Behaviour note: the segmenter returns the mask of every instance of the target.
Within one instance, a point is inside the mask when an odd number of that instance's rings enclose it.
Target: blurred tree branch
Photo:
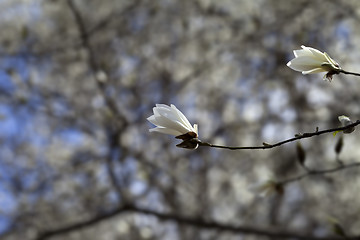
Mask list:
[[[311,168],[298,169],[294,152],[281,145],[309,137],[309,156],[328,156],[330,136],[317,138],[323,131],[304,133],[278,143],[261,145],[262,136],[279,141],[287,138],[298,129],[319,123],[324,130],[339,123],[334,117],[341,114],[356,115],[359,101],[358,84],[352,82],[349,75],[339,75],[342,84],[329,85],[314,77],[294,76],[285,66],[290,50],[302,43],[328,50],[338,57],[345,68],[355,69],[359,51],[355,9],[359,7],[357,2],[332,1],[327,4],[305,0],[291,2],[283,0],[255,1],[191,1],[98,0],[35,1],[5,0],[0,3],[2,11],[0,42],[1,71],[0,90],[2,103],[0,107],[1,135],[0,185],[2,212],[1,219],[1,237],[7,240],[63,238],[84,239],[100,239],[106,237],[113,239],[229,239],[229,235],[246,239],[315,239],[319,236],[332,236],[331,230],[323,217],[324,213],[337,217],[350,235],[357,236],[358,214],[351,209],[357,209],[357,169],[337,175],[336,181],[307,181],[299,186],[291,185],[284,194],[266,198],[257,198],[247,192],[247,187],[267,174],[273,174],[278,184],[285,185],[312,176],[326,178],[325,174],[358,167],[358,163],[343,164],[311,159]],[[201,126],[201,137],[210,142],[236,143],[242,149],[274,149],[274,151],[220,151],[202,147],[195,153],[174,148],[171,141],[150,136],[145,120],[152,105],[159,102],[178,104]],[[341,155],[356,160],[356,133],[345,139],[353,141],[355,148]],[[294,190],[303,196],[292,202]],[[330,192],[331,198],[323,199]],[[232,147],[212,145],[221,148]]]
[[[159,220],[168,221],[174,221],[178,223],[211,230],[226,231],[236,234],[263,236],[273,239],[286,239],[309,240],[336,240],[345,239],[342,237],[337,237],[333,236],[327,237],[322,237],[308,236],[290,232],[281,231],[265,230],[260,228],[240,226],[225,224],[212,221],[204,221],[203,219],[199,218],[184,217],[177,214],[165,213],[138,207],[131,205],[120,207],[108,213],[100,215],[89,220],[73,224],[72,225],[56,229],[40,232],[36,240],[44,240],[54,236],[70,233],[70,232],[91,226],[119,215],[131,213],[150,215],[157,217]],[[345,238],[349,240],[356,240],[360,239],[360,236],[352,236]]]
[[[298,181],[304,178],[316,175],[323,175],[333,173],[351,168],[355,168],[360,167],[360,162],[354,162],[356,163],[344,164],[337,167],[332,168],[323,170],[312,170],[308,169],[307,172],[301,175],[291,178],[279,182],[277,183],[284,185],[293,182]]]
[[[129,124],[127,120],[120,112],[113,98],[108,94],[107,89],[107,83],[109,80],[107,76],[99,66],[96,60],[95,54],[90,42],[89,35],[86,27],[80,12],[73,1],[74,0],[67,0],[67,3],[74,17],[80,36],[82,43],[83,48],[88,52],[88,64],[92,74],[102,95],[105,100],[106,104],[112,113],[113,115],[113,124],[109,124],[108,135],[109,140],[108,145],[108,155],[106,158],[108,174],[109,174],[111,181],[117,193],[119,198],[126,202],[128,201],[128,197],[123,188],[118,181],[114,171],[114,165],[113,161],[114,151],[117,151],[120,145],[120,139],[121,133],[126,127]]]
[[[88,62],[90,69],[97,84],[105,100],[107,105],[115,115],[118,121],[122,121],[122,124],[126,124],[127,122],[125,117],[120,114],[115,102],[108,94],[106,91],[106,82],[108,81],[107,76],[103,71],[99,66],[96,60],[95,54],[92,48],[85,24],[81,16],[81,13],[73,2],[73,0],[67,0],[67,3],[73,15],[80,34],[80,38],[82,42],[82,46],[85,48],[88,53]],[[102,73],[105,74],[101,77],[98,75]]]

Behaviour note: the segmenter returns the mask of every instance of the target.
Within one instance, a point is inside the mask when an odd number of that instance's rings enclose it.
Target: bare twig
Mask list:
[[[343,70],[339,70],[340,73],[342,73],[350,75],[360,76],[360,73],[356,73]]]
[[[278,182],[280,184],[287,184],[293,182],[298,181],[304,178],[315,175],[323,175],[337,172],[343,170],[355,167],[360,167],[360,162],[355,162],[357,163],[353,163],[344,165],[340,165],[334,168],[327,169],[323,170],[310,170],[305,173],[295,177],[291,178]]]
[[[317,130],[313,132],[304,133],[302,134],[298,134],[294,137],[274,144],[264,143],[260,146],[249,146],[241,147],[227,146],[217,145],[205,142],[200,141],[202,140],[197,139],[193,139],[189,140],[195,143],[199,144],[199,146],[218,148],[233,150],[254,150],[265,149],[269,149],[280,146],[284,144],[302,139],[307,138],[309,138],[320,135],[333,132],[341,131],[352,128],[360,124],[360,120],[357,120],[357,121],[353,123],[343,127],[333,128],[320,131]]]

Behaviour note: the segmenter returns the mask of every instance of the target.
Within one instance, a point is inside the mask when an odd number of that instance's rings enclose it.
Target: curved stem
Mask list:
[[[232,146],[227,146],[217,145],[205,142],[200,141],[202,140],[196,139],[191,139],[201,146],[208,147],[225,149],[232,150],[249,150],[268,149],[273,148],[291,142],[296,141],[300,139],[307,138],[333,132],[340,131],[341,131],[352,128],[360,124],[360,120],[357,120],[357,121],[353,123],[343,127],[333,128],[320,131],[319,132],[317,128],[314,132],[305,133],[301,134],[296,134],[295,137],[288,139],[272,144],[266,143],[264,141],[263,145],[259,146],[246,146],[242,147]]]
[[[360,76],[360,73],[356,73],[343,70],[339,70],[339,73],[342,73],[350,75]]]

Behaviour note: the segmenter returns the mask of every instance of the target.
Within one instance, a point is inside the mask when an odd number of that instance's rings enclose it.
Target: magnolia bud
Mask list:
[[[340,154],[341,151],[343,146],[343,137],[341,136],[338,140],[335,146],[335,151],[337,155]]]
[[[304,163],[306,158],[306,154],[300,142],[297,142],[297,143],[296,147],[298,160],[301,165],[304,166]]]
[[[338,118],[341,123],[343,127],[347,126],[353,123],[350,119],[350,118],[344,115],[340,116]],[[355,127],[353,127],[343,130],[343,133],[346,134],[352,133],[355,129]]]

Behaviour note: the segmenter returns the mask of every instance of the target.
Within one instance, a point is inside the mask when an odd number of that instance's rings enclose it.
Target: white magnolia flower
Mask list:
[[[338,117],[338,119],[341,123],[343,127],[344,127],[353,123],[350,119],[350,118],[344,115],[342,115]],[[354,131],[355,129],[355,127],[353,127],[343,130],[343,133],[348,134]]]
[[[302,45],[302,50],[293,50],[295,58],[288,62],[287,66],[296,71],[302,72],[302,74],[308,74],[324,72],[328,72],[324,77],[330,80],[332,79],[332,75],[340,72],[337,71],[341,70],[340,65],[334,60],[325,52],[323,53],[316,49]]]
[[[173,135],[180,139],[187,140],[192,138],[196,138],[198,135],[198,127],[195,123],[193,127],[188,120],[181,111],[179,111],[172,103],[170,106],[163,104],[156,104],[156,107],[153,108],[154,115],[153,115],[146,119],[157,127],[148,130],[151,132],[158,132]]]

